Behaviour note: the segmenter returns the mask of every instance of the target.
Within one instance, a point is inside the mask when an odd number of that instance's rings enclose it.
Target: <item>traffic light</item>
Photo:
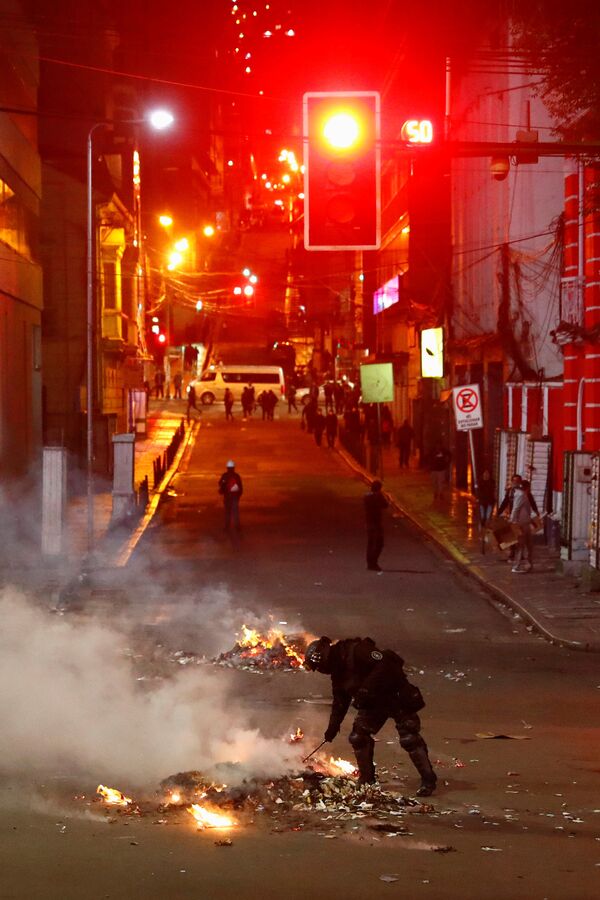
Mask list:
[[[380,98],[378,92],[309,92],[304,95],[304,243],[307,250],[370,250],[380,247]]]

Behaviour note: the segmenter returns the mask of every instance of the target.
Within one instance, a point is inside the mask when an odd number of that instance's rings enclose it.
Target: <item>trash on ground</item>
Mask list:
[[[481,733],[476,733],[476,738],[481,739],[514,740],[527,740],[532,739],[528,736],[511,734],[496,733],[490,732],[483,732]]]

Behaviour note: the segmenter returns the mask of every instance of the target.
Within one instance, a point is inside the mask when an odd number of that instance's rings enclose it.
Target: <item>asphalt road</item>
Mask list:
[[[407,816],[411,834],[392,837],[363,829],[331,835],[331,823],[294,832],[261,819],[235,832],[232,848],[215,848],[213,837],[184,826],[155,827],[151,819],[120,821],[108,828],[94,810],[87,816],[72,801],[73,792],[93,790],[93,775],[85,771],[42,775],[21,774],[34,803],[20,803],[14,779],[4,779],[0,824],[0,898],[234,898],[366,898],[375,897],[588,900],[600,893],[599,672],[596,658],[550,646],[496,606],[402,519],[388,516],[381,574],[366,571],[361,498],[366,486],[333,452],[317,446],[294,419],[226,423],[219,407],[204,412],[198,437],[126,570],[106,572],[78,616],[82,624],[125,622],[143,679],[152,679],[158,645],[162,658],[178,650],[210,655],[231,647],[243,620],[286,622],[282,628],[338,637],[370,635],[381,645],[397,649],[427,700],[422,726],[440,781],[431,810]],[[301,725],[309,748],[320,740],[327,718],[328,678],[304,672],[260,674],[211,668],[211,676],[228,685],[204,711],[205,727],[233,728],[239,718],[274,739]],[[387,724],[375,749],[383,781],[406,796],[414,793],[419,780]],[[233,458],[244,481],[241,539],[233,543],[225,532],[216,482],[228,458]],[[349,758],[350,714],[331,752]],[[177,726],[169,721],[169,741],[178,742]],[[455,852],[432,853],[433,846],[451,846]],[[113,726],[111,739],[118,749],[120,730]],[[483,739],[483,733],[513,736],[507,739]],[[393,882],[379,880],[382,873],[398,876]]]

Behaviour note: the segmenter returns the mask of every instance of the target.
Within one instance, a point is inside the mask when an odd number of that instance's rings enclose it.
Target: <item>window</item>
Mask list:
[[[203,374],[201,378],[202,382],[210,382],[215,381],[216,377],[216,372],[214,371],[208,371]]]
[[[35,216],[22,202],[9,185],[0,178],[0,240],[9,246],[21,255],[31,259],[34,239]]]

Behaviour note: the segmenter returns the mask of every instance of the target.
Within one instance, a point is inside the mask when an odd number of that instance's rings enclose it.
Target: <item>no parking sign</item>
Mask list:
[[[472,384],[453,388],[453,402],[457,429],[461,431],[468,431],[483,427],[483,420],[479,384]]]

